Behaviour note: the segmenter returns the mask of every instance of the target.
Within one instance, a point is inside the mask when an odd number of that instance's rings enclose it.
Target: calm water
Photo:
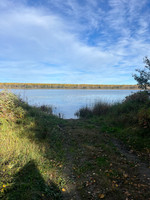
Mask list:
[[[111,103],[121,101],[127,96],[132,93],[136,92],[136,90],[86,90],[66,89],[68,90],[60,89],[42,89],[28,90],[22,89],[24,90],[10,90],[14,93],[21,96],[22,99],[26,101],[31,105],[43,105],[43,104],[47,105],[51,105],[54,109],[54,114],[62,113],[64,119],[65,118],[77,118],[73,115],[77,110],[83,106],[87,106],[85,105],[92,106],[95,102],[100,101],[106,101]]]

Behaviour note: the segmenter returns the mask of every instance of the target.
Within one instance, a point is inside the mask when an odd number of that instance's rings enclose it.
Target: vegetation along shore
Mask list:
[[[137,85],[111,85],[93,84],[52,84],[30,83],[0,83],[0,89],[128,89],[137,90],[139,89]]]
[[[55,200],[81,200],[96,200],[100,199],[117,200],[127,200],[131,199],[138,200],[146,200],[150,199],[150,112],[150,100],[146,92],[139,92],[126,97],[123,102],[112,105],[105,103],[98,103],[91,108],[85,107],[80,109],[76,114],[79,118],[75,120],[72,119],[68,120],[62,119],[52,114],[52,108],[47,106],[35,107],[29,105],[13,94],[8,92],[1,92],[0,95],[0,199],[6,200],[46,200],[50,199]]]

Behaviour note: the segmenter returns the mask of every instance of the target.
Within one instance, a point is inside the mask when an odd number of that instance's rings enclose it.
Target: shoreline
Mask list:
[[[54,84],[36,83],[0,83],[0,89],[88,89],[92,90],[94,89],[98,90],[109,89],[115,90],[114,89],[122,90],[127,89],[127,90],[131,89],[133,90],[137,90],[139,89],[137,85],[116,85],[106,84],[108,85],[102,84]]]

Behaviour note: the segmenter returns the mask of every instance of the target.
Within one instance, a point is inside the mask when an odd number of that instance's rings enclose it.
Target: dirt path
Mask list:
[[[139,178],[142,182],[146,182],[149,186],[150,184],[150,170],[149,166],[145,163],[141,161],[135,153],[133,153],[133,151],[127,149],[124,144],[116,139],[113,138],[112,141],[112,143],[116,146],[120,153],[124,155],[128,160],[134,162],[137,166],[138,172],[139,172],[138,176]]]
[[[69,130],[65,127],[59,125],[58,127],[63,135],[64,139],[64,148],[66,156],[66,160],[65,167],[63,169],[63,173],[67,182],[67,186],[66,191],[67,192],[63,193],[63,198],[66,200],[81,200],[80,195],[78,193],[76,186],[76,176],[75,176],[73,171],[74,165],[73,166],[74,160],[74,158],[69,149],[70,149],[70,141],[68,137],[69,135],[71,138],[71,134],[70,130],[68,131]]]
[[[80,195],[78,193],[76,186],[76,176],[75,178],[72,168],[73,170],[73,165],[72,161],[73,159],[71,155],[71,154],[68,153],[67,158],[67,163],[63,171],[63,172],[65,175],[66,180],[68,180],[67,183],[67,189],[66,194],[65,192],[63,196],[65,200],[81,200]]]
[[[116,200],[114,199],[123,200],[150,200],[150,170],[145,163],[141,162],[137,155],[133,155],[135,154],[129,150],[120,142],[116,139],[112,139],[110,135],[105,134],[100,131],[99,127],[96,127],[89,123],[83,121],[77,120],[68,120],[66,124],[62,125],[60,124],[59,128],[63,136],[63,143],[65,155],[66,160],[62,172],[64,175],[66,182],[66,192],[63,193],[64,200],[94,200],[103,199]]]

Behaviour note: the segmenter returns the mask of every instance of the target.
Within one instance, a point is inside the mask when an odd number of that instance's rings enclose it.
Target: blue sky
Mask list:
[[[143,58],[150,55],[150,0],[63,0],[0,0],[0,82],[49,83],[68,83],[107,84],[136,84],[132,76],[136,68],[144,67]]]

